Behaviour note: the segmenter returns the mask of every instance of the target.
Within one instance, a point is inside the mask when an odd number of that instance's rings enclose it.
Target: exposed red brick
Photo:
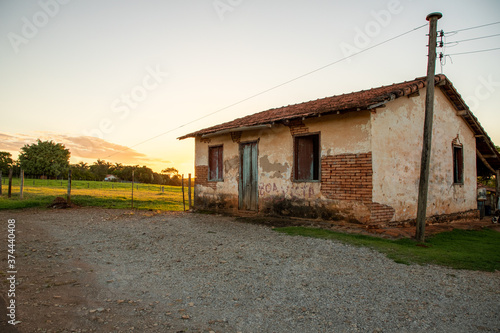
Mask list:
[[[365,204],[370,210],[370,224],[386,224],[391,221],[394,215],[395,211],[392,207],[372,202],[372,193],[373,189],[372,178],[373,173],[372,166],[372,157],[371,153],[365,153],[361,154],[346,154],[323,157],[321,163],[322,168],[321,173],[321,193],[330,199],[342,201],[356,201]]]
[[[208,179],[208,166],[204,165],[200,165],[202,166],[195,166],[196,182],[196,184],[204,186],[209,187],[215,190],[216,188],[216,182],[210,181]]]
[[[309,133],[309,131],[308,127],[306,127],[302,120],[303,119],[294,119],[288,123],[288,126],[290,130],[291,135],[293,136],[293,135]]]
[[[241,135],[242,135],[242,131],[237,131],[239,132],[231,132],[231,138],[234,143],[240,143]]]
[[[395,213],[395,209],[389,206],[374,202],[370,206],[371,211],[370,222],[373,224],[384,224],[384,225],[391,221]]]
[[[360,201],[366,203],[370,203],[372,199],[372,184],[371,180],[372,168],[371,151],[370,153],[354,154],[346,154],[331,156],[327,156],[323,157],[321,163],[322,167],[321,174],[321,192],[328,198],[336,200],[341,200]]]

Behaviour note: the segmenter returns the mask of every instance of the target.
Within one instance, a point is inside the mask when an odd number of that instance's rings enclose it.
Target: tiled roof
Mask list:
[[[285,123],[293,119],[315,117],[339,112],[341,113],[365,110],[374,108],[392,100],[415,93],[426,86],[426,77],[421,77],[413,80],[347,94],[334,96],[268,110],[257,113],[184,135],[180,139],[211,134],[223,131],[227,132],[233,129],[238,132],[238,128],[260,125],[279,123]],[[462,98],[445,75],[435,75],[435,85],[439,86],[458,112],[469,126],[476,136],[476,147],[479,153],[489,157],[485,160],[496,170],[500,168],[500,155],[496,150],[493,143],[477,119],[469,109]]]
[[[311,117],[328,114],[339,111],[342,112],[365,110],[374,105],[416,92],[426,86],[426,78],[422,77],[414,80],[352,93],[334,96],[268,110],[257,113],[204,129],[185,135],[178,139],[182,139],[204,135],[235,128],[267,124],[289,120],[296,118]],[[436,83],[446,80],[445,75],[436,75],[435,79]]]

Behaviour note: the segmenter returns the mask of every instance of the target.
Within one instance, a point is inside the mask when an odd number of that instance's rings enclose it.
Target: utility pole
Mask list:
[[[134,170],[132,170],[132,184],[131,201],[131,207],[133,210],[134,206]]]
[[[68,176],[67,193],[67,204],[70,205],[71,205],[71,194],[72,176],[72,172],[71,168],[69,168],[68,172]]]
[[[425,229],[428,187],[429,181],[429,172],[431,151],[433,118],[434,100],[434,92],[435,84],[434,82],[435,72],[437,37],[437,20],[442,17],[442,13],[436,12],[428,15],[425,19],[429,21],[429,34],[428,57],[425,109],[424,128],[421,161],[418,202],[416,226],[416,239],[423,243],[425,239]]]

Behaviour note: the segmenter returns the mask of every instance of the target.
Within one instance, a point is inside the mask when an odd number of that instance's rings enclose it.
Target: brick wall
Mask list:
[[[342,201],[356,201],[364,204],[370,209],[370,224],[387,224],[394,216],[395,211],[392,207],[374,202],[372,202],[372,194],[373,188],[372,177],[373,173],[372,166],[372,154],[371,153],[351,154],[345,154],[323,157],[321,163],[321,191],[324,196],[330,199]]]
[[[387,224],[393,217],[395,213],[395,211],[392,207],[378,203],[372,203],[370,206],[371,211],[370,222],[373,224]]]
[[[241,137],[242,135],[242,131],[237,131],[239,132],[231,132],[230,135],[231,133],[231,138],[234,143],[240,143]]]
[[[307,126],[305,125],[301,119],[293,119],[295,120],[291,120],[287,125],[289,127],[291,135],[304,134],[309,132],[309,130]]]
[[[371,203],[372,199],[372,159],[371,152],[360,154],[346,154],[331,156],[326,156],[322,158],[321,165],[321,190],[322,194],[331,199],[337,200],[360,201],[364,203]]]
[[[212,182],[208,181],[208,166],[204,165],[200,165],[202,166],[195,166],[196,182],[196,184],[201,185],[208,187],[209,187],[215,190],[216,188],[216,182]]]

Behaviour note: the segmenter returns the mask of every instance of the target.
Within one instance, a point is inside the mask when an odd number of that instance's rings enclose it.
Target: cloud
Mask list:
[[[26,144],[28,144],[32,142],[31,138],[25,135],[18,134],[14,135],[4,134],[6,133],[0,133],[0,150],[4,150],[12,152],[13,151],[17,151]]]
[[[94,161],[98,159],[114,162],[114,161],[126,164],[133,164],[146,165],[149,163],[162,163],[167,164],[172,162],[159,158],[151,158],[144,154],[125,146],[109,142],[99,138],[88,136],[75,136],[45,132],[35,132],[36,135],[14,134],[0,133],[0,150],[12,152],[15,156],[23,146],[34,143],[39,139],[43,141],[51,140],[55,142],[63,144],[71,153],[71,162],[75,163],[81,160]]]

